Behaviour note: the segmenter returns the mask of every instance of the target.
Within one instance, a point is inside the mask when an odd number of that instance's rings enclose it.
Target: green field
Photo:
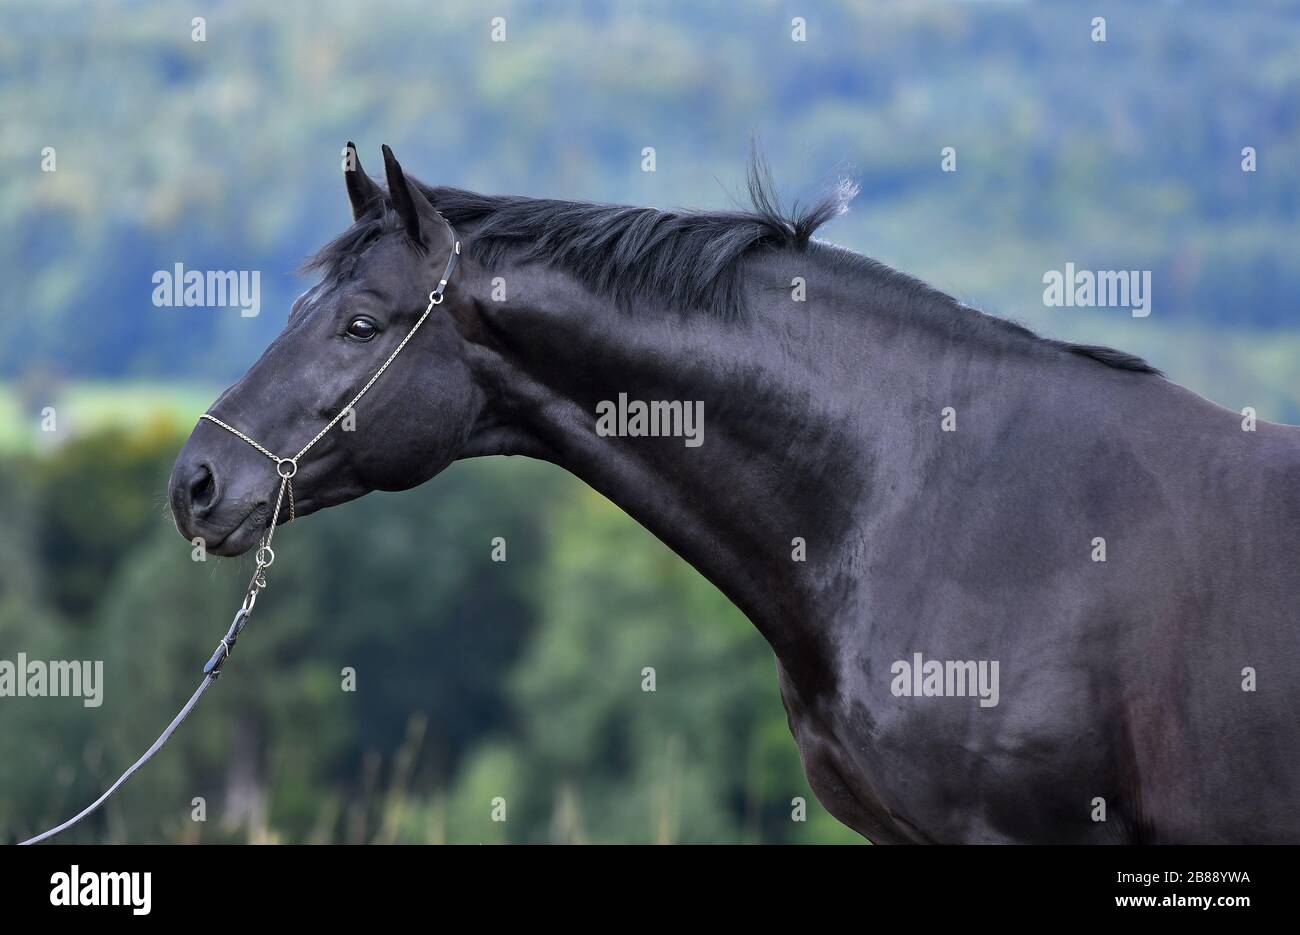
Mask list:
[[[218,393],[220,389],[165,382],[136,382],[118,383],[88,381],[71,383],[47,390],[24,390],[12,384],[0,384],[0,452],[11,453],[39,450],[62,441],[106,428],[120,428],[136,431],[153,431],[174,434],[186,432]],[[43,412],[48,406],[54,409],[53,431],[43,430]]]

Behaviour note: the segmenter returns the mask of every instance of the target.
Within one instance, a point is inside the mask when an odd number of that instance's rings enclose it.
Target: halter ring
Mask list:
[[[276,467],[277,473],[284,479],[290,479],[295,476],[299,466],[294,458],[282,458],[277,460]],[[284,467],[287,464],[291,467],[286,474]]]

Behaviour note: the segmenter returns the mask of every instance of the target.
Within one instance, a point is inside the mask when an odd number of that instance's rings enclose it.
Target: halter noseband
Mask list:
[[[275,556],[271,544],[285,493],[289,494],[290,522],[294,519],[292,480],[297,472],[300,459],[354,407],[408,343],[435,307],[443,302],[445,289],[458,263],[461,245],[453,233],[453,248],[440,281],[430,293],[427,308],[404,338],[351,401],[295,455],[286,458],[278,456],[247,435],[209,413],[203,413],[200,417],[234,434],[274,462],[280,481],[275,507],[270,515],[267,529],[255,554],[256,567],[241,604],[226,634],[221,640],[203,670],[203,677],[197,689],[150,748],[93,803],[68,821],[20,843],[31,844],[46,840],[76,824],[99,808],[123,783],[159,751],[218,677],[240,634],[250,618],[259,592],[266,587],[265,570],[273,563]]]

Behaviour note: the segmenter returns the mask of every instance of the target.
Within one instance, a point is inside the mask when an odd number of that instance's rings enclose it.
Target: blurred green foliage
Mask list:
[[[426,2],[276,4],[10,0],[0,10],[0,310],[0,656],[105,660],[105,701],[0,699],[0,840],[26,835],[79,809],[139,753],[190,691],[249,574],[248,561],[195,563],[165,514],[165,481],[181,439],[216,388],[241,373],[283,324],[299,260],[347,223],[338,155],[350,137],[373,172],[382,141],[426,181],[491,191],[669,206],[726,206],[755,133],[788,194],[807,194],[842,172],[860,180],[863,194],[823,235],[920,276],[972,303],[1059,337],[1114,345],[1146,356],[1177,380],[1230,407],[1255,406],[1262,417],[1300,423],[1297,227],[1300,222],[1300,13],[1291,3],[857,2],[846,0],[704,4],[689,0]],[[556,469],[519,460],[462,463],[417,492],[371,496],[286,529],[273,583],[225,678],[170,747],[74,838],[119,841],[860,841],[826,815],[807,789],[780,705],[771,654],[753,629],[712,587],[613,507]],[[1041,274],[1071,261],[1081,268],[1153,270],[1153,315],[1043,308]],[[180,262],[188,268],[261,270],[263,313],[153,307],[151,274]],[[1108,42],[1090,41],[1091,17],[1107,16]],[[957,148],[958,172],[938,171],[943,146]],[[1242,146],[1257,148],[1259,172],[1240,171]],[[60,430],[40,432],[41,410],[56,406]],[[491,16],[506,17],[507,42],[491,42]],[[208,822],[189,820],[194,796],[208,800]],[[657,148],[657,172],[640,171],[642,147]],[[808,42],[790,41],[794,16],[807,18]],[[492,537],[507,539],[508,562],[491,561]],[[791,799],[803,796],[809,821],[791,822]],[[191,41],[194,15],[206,16],[207,41]],[[57,151],[57,172],[41,172],[42,148]],[[356,669],[357,692],[341,691],[343,668]],[[642,692],[645,667],[654,668],[658,691]],[[508,821],[491,820],[495,798],[505,799]]]
[[[0,11],[0,160],[1,271],[0,376],[178,378],[223,384],[241,373],[284,321],[299,261],[347,223],[338,159],[345,139],[355,139],[373,171],[383,141],[425,180],[491,191],[658,205],[722,206],[737,189],[751,134],[757,134],[782,186],[793,196],[819,189],[834,174],[849,173],[863,184],[855,208],[824,235],[928,280],[970,302],[1071,339],[1109,342],[1123,312],[1043,308],[1041,275],[1072,260],[1079,269],[1152,269],[1155,312],[1127,342],[1175,375],[1192,352],[1170,336],[1231,330],[1259,349],[1276,329],[1295,334],[1300,206],[1300,6],[1284,1],[1076,2],[760,2],[702,4],[689,0],[504,0],[492,5],[392,0],[374,8],[337,0],[301,5],[233,0],[182,11],[158,0],[122,5],[114,0],[10,0]],[[150,275],[178,262],[190,269],[261,270],[263,314],[250,320],[231,310],[154,308]],[[1263,358],[1243,362],[1294,386],[1297,370]],[[1244,146],[1257,149],[1259,172],[1240,171]],[[1107,17],[1107,42],[1091,41],[1093,16]],[[939,171],[944,146],[957,150],[958,171]],[[657,172],[640,171],[645,146],[657,148]],[[807,42],[790,41],[795,16],[807,21]],[[194,15],[206,16],[206,42],[192,41]],[[57,152],[57,172],[40,171],[45,146]],[[506,42],[492,42],[492,17],[506,20]],[[1291,404],[1264,417],[1300,421]]]
[[[162,756],[134,779],[98,820],[73,836],[93,840],[454,841],[774,841],[851,839],[811,798],[784,722],[770,651],[743,617],[703,579],[603,499],[551,466],[492,459],[455,465],[433,485],[400,495],[374,495],[283,529],[273,579],[226,675]],[[198,670],[233,610],[250,567],[247,560],[199,562],[148,497],[163,488],[180,435],[109,428],[42,453],[0,459],[0,500],[22,506],[0,530],[0,658],[104,659],[104,704],[84,709],[79,699],[0,699],[0,835],[26,834],[89,801],[149,743],[197,680]],[[189,821],[194,796],[209,800],[210,822]],[[809,823],[790,821],[793,798],[809,802]],[[506,542],[506,561],[492,561],[493,538]],[[506,801],[506,822],[492,821],[492,802]],[[343,691],[345,667],[356,672],[356,691]],[[647,666],[655,672],[655,691],[644,691]]]

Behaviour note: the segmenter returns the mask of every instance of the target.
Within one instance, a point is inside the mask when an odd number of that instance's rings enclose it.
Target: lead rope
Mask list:
[[[429,294],[428,305],[418,320],[395,349],[350,402],[292,458],[279,457],[244,433],[208,413],[203,413],[199,420],[207,420],[235,435],[275,462],[280,482],[275,504],[255,555],[256,567],[234,619],[203,669],[203,677],[197,689],[150,748],[133,764],[92,804],[72,818],[53,828],[19,843],[26,846],[44,841],[75,825],[94,812],[141,767],[160,750],[219,676],[240,634],[250,619],[259,593],[268,586],[265,574],[276,558],[271,545],[286,492],[289,498],[290,522],[294,520],[294,502],[292,478],[296,475],[300,459],[336,425],[363,397],[412,338],[436,306],[442,303],[445,289],[459,259],[461,243],[454,239],[454,247],[439,283]]]

